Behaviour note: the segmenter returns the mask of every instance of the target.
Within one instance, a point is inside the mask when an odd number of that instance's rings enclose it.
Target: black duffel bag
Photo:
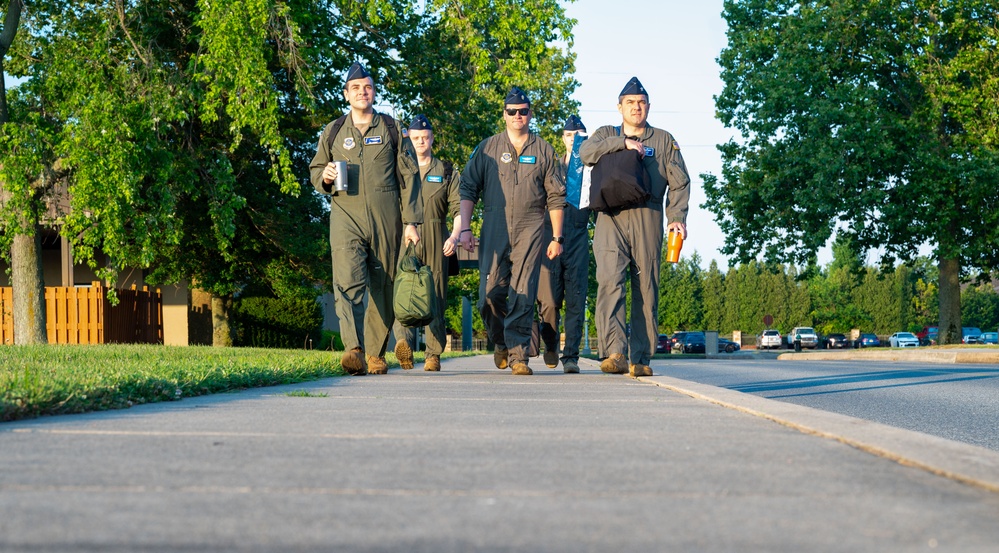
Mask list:
[[[626,149],[602,155],[592,169],[591,178],[589,208],[595,211],[613,211],[645,204],[651,197],[651,180],[643,165],[641,154],[635,150]]]

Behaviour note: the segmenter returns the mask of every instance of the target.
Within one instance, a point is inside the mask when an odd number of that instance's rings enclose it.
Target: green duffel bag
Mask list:
[[[433,319],[436,305],[436,297],[433,276],[431,269],[422,263],[415,254],[414,244],[408,244],[405,254],[399,262],[394,287],[394,306],[395,316],[399,323],[408,327],[420,327],[428,325]]]

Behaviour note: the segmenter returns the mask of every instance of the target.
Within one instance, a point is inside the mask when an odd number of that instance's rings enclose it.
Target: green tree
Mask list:
[[[991,281],[967,287],[962,294],[962,305],[964,306],[962,316],[967,326],[974,326],[986,331],[996,331],[999,327],[999,295]]]
[[[725,275],[720,271],[716,261],[712,260],[707,271],[704,275],[702,287],[703,291],[703,318],[704,328],[717,330],[724,333],[731,332],[734,328],[725,328],[724,323],[724,303]]]
[[[689,258],[682,258],[677,264],[666,262],[666,244],[664,239],[661,265],[658,314],[659,329],[664,330],[692,330],[704,328],[703,295],[703,276],[700,267],[700,257],[696,252]]]
[[[768,259],[804,261],[829,239],[834,228],[841,225],[860,251],[883,247],[887,266],[896,258],[912,259],[915,244],[932,243],[938,265],[941,339],[946,344],[960,340],[960,277],[975,267],[987,270],[996,266],[999,255],[999,210],[993,184],[999,179],[995,92],[999,75],[995,46],[999,31],[994,22],[999,5],[990,0],[868,2],[857,0],[800,3],[784,0],[728,1],[724,4],[729,43],[719,58],[725,87],[716,100],[720,119],[741,132],[743,139],[720,146],[724,163],[721,177],[705,175],[707,207],[717,215],[727,236],[724,252],[746,262],[762,250]]]

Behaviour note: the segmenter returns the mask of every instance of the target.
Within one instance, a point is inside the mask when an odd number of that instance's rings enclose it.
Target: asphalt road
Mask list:
[[[661,367],[665,375],[751,394],[771,399],[843,414],[892,426],[921,432],[999,451],[999,365],[963,364],[944,365],[921,363],[854,361],[803,361],[741,358],[732,356],[706,360],[677,360],[657,361],[656,368]]]

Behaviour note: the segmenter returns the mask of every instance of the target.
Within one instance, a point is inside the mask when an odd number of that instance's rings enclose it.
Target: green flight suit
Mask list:
[[[327,125],[320,137],[316,154],[310,165],[312,185],[321,193],[330,194],[333,185],[324,183],[322,175],[324,168],[329,161],[348,161],[348,191],[332,193],[330,206],[330,239],[337,314],[340,322],[341,337],[347,351],[360,346],[368,356],[383,357],[394,318],[393,305],[393,286],[404,224],[418,224],[423,221],[419,201],[419,168],[409,140],[402,133],[403,126],[396,120],[398,142],[395,146],[381,114],[376,113],[367,131],[362,135],[348,116],[329,146],[327,136],[332,131],[333,123]],[[364,303],[365,291],[369,295],[366,308]]]
[[[643,134],[633,138],[642,142],[646,148],[644,166],[651,179],[651,198],[645,205],[609,212],[597,212],[593,246],[597,269],[598,288],[595,315],[601,357],[605,358],[614,353],[624,354],[632,364],[648,365],[658,339],[658,297],[662,243],[664,234],[664,200],[668,200],[665,210],[667,223],[686,222],[690,189],[690,179],[678,145],[671,134],[663,130],[647,126]],[[581,159],[586,165],[594,165],[604,154],[625,149],[625,137],[620,135],[619,127],[603,126],[579,147]],[[626,328],[626,282],[630,273],[632,288],[631,323],[630,341]]]
[[[543,223],[548,211],[563,209],[565,202],[565,187],[557,156],[553,147],[535,134],[530,135],[521,153],[517,153],[505,131],[484,140],[477,146],[461,176],[460,191],[461,200],[476,202],[481,198],[483,203],[483,223],[479,247],[480,289],[479,308],[490,340],[500,349],[507,349],[511,366],[517,363],[528,364],[528,352],[539,279],[540,263],[549,243],[543,239]]]
[[[560,357],[563,364],[567,361],[578,362],[579,352],[585,318],[585,305],[588,285],[590,245],[588,227],[591,214],[589,209],[579,209],[566,202],[563,214],[563,253],[555,259],[549,259],[543,254],[538,294],[541,337],[547,351],[558,351],[560,319],[564,320],[565,344]],[[545,217],[543,241],[547,244],[554,237],[550,219]],[[568,168],[563,160],[561,167],[564,176]],[[565,318],[559,316],[564,301]]]
[[[448,225],[460,211],[459,183],[461,175],[456,168],[452,168],[450,175],[446,175],[445,165],[441,160],[434,158],[426,168],[421,167],[421,180],[419,199],[423,212],[423,224],[420,230],[421,239],[415,249],[418,257],[432,269],[437,299],[437,310],[432,321],[427,327],[429,331],[426,336],[426,355],[440,355],[443,351],[446,343],[444,314],[447,306],[448,263],[443,253],[443,244],[450,234]],[[416,328],[403,326],[397,322],[395,326],[395,335],[398,340],[407,340],[412,351],[417,351],[416,337]]]

